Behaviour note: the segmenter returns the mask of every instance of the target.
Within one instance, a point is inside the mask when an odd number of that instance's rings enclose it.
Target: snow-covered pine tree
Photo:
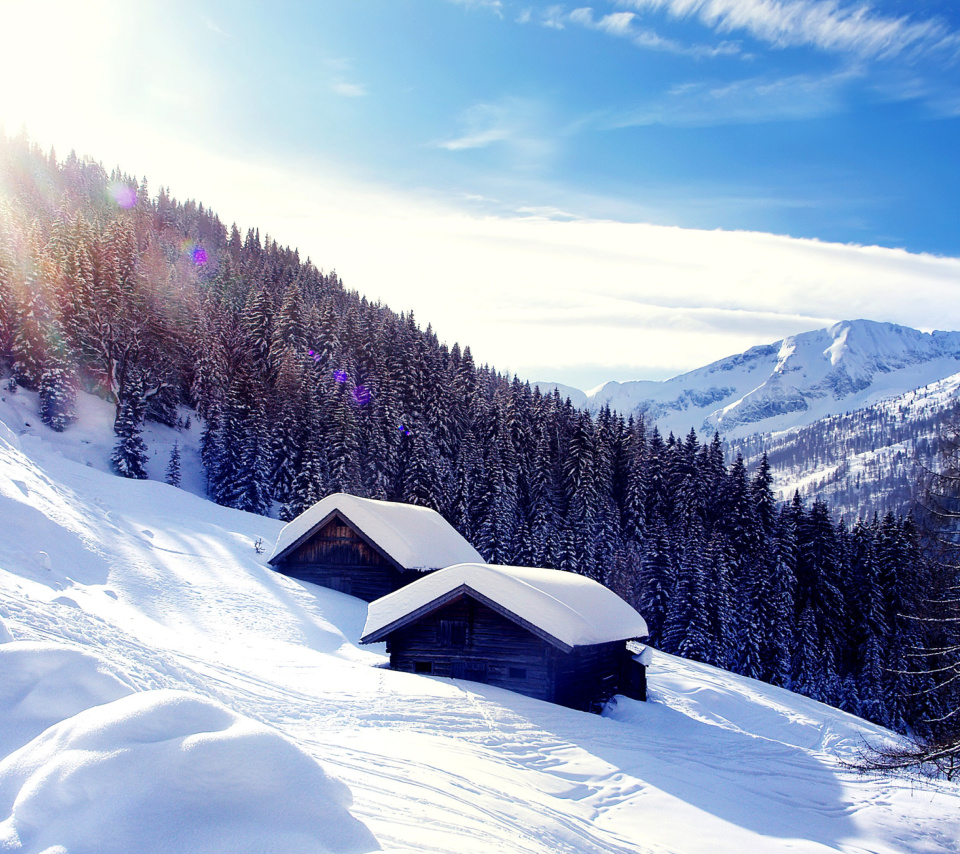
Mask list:
[[[172,448],[167,468],[165,474],[166,483],[179,488],[181,484],[181,454],[178,442],[175,442]]]
[[[31,260],[27,266],[21,291],[21,304],[18,313],[19,321],[12,340],[12,375],[22,387],[35,391],[39,388],[46,356],[46,336],[44,330],[49,321],[49,310],[41,292],[40,274],[36,263]]]
[[[49,335],[39,387],[39,403],[41,420],[57,432],[61,432],[76,419],[76,371],[71,353],[62,333],[59,323],[54,320],[49,323]]]
[[[12,344],[17,317],[14,295],[13,261],[11,252],[4,232],[0,230],[0,369],[12,363]]]
[[[138,479],[148,479],[146,467],[148,459],[147,448],[141,436],[145,405],[142,375],[138,372],[131,377],[121,393],[114,425],[114,431],[118,438],[111,459],[114,470],[123,477]]]

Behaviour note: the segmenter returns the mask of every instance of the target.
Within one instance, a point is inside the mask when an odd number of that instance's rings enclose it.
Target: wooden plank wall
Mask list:
[[[334,518],[312,537],[298,547],[277,564],[276,569],[284,574],[352,595],[369,602],[396,590],[418,577],[417,573],[401,573],[390,562],[363,540],[357,532],[338,518]]]
[[[555,702],[573,708],[592,711],[618,692],[625,648],[624,640],[610,643],[576,647],[569,655],[555,649],[556,685]]]
[[[594,710],[618,691],[625,652],[624,641],[576,648],[567,654],[466,595],[408,626],[391,634],[388,641],[392,668],[408,672],[470,679],[581,710]],[[465,644],[459,648],[448,641],[460,631],[452,630],[451,623],[463,623],[466,627]]]
[[[468,596],[464,596],[409,626],[392,633],[389,640],[392,668],[408,672],[426,672],[424,666],[429,664],[432,675],[448,677],[470,678],[540,699],[553,700],[553,691],[547,643]],[[442,622],[466,622],[466,644],[461,648],[440,644]],[[480,677],[475,665],[485,665],[484,679]]]

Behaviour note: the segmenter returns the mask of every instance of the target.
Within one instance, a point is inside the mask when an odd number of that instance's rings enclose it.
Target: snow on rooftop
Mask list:
[[[462,586],[482,595],[569,647],[610,642],[647,635],[647,626],[639,613],[617,595],[594,580],[569,572],[550,569],[491,565],[471,562],[452,566],[422,578],[370,604],[361,641],[389,627],[409,614]]]
[[[437,511],[415,505],[361,498],[345,493],[335,493],[321,500],[295,518],[282,529],[270,560],[271,564],[294,546],[334,511],[338,511],[357,529],[405,569],[432,570],[460,563],[482,561],[482,557]]]

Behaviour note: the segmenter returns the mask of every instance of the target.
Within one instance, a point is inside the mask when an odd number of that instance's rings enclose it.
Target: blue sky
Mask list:
[[[335,0],[273,3],[200,0],[67,2],[0,0],[0,76],[20,82],[0,88],[0,122],[64,153],[72,148],[210,205],[228,222],[257,226],[344,277],[347,285],[434,325],[443,340],[471,344],[480,359],[532,379],[557,379],[583,388],[607,379],[661,378],[763,342],[846,318],[867,317],[926,328],[960,328],[960,165],[960,6],[938,0],[617,0],[586,5],[480,0]]]
[[[819,0],[638,0],[580,5],[430,0],[335,0],[300,4],[199,3],[192,7],[206,25],[193,33],[215,67],[239,84],[235,144],[281,151],[295,157],[322,157],[368,179],[472,201],[478,209],[500,212],[535,211],[706,228],[744,229],[953,255],[960,254],[957,211],[960,192],[960,6],[939,2],[826,3]]]

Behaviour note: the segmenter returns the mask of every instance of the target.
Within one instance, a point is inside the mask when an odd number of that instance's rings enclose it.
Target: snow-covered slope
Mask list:
[[[827,501],[834,513],[852,519],[890,512],[901,514],[914,510],[923,474],[939,468],[939,438],[945,425],[960,423],[960,373],[859,410],[832,416],[794,430],[757,434],[727,442],[727,458],[739,451],[751,468],[767,452],[779,499],[790,500],[796,490],[804,500],[819,497]]]
[[[231,852],[353,852],[368,851],[683,854],[741,852],[953,853],[960,842],[960,788],[938,783],[917,789],[903,782],[860,778],[839,764],[864,742],[892,738],[880,728],[776,688],[657,654],[649,671],[652,703],[621,700],[602,717],[579,713],[478,684],[390,672],[381,653],[356,646],[367,610],[361,601],[273,573],[252,545],[259,537],[270,550],[282,524],[220,507],[162,483],[120,480],[80,461],[88,446],[67,447],[70,437],[0,427],[0,782],[0,852]]]
[[[586,394],[583,402],[594,411],[605,405],[624,413],[643,412],[665,434],[670,431],[683,436],[692,428],[709,434],[718,428],[727,439],[805,425],[825,417],[860,408],[936,381],[960,371],[960,332],[925,333],[895,324],[859,320],[841,322],[829,328],[795,335],[769,345],[759,346],[666,381],[609,382]],[[537,383],[542,390],[552,390],[552,383]]]

